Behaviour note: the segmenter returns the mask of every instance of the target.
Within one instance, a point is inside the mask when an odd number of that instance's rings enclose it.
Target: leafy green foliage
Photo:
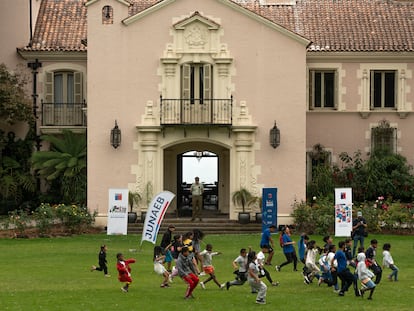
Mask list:
[[[14,124],[20,121],[32,123],[34,119],[31,106],[30,101],[25,92],[24,89],[26,82],[20,75],[10,73],[4,64],[0,64],[0,119],[8,124]]]
[[[257,197],[253,195],[250,191],[245,188],[241,188],[240,190],[236,191],[232,194],[232,201],[234,205],[240,206],[242,207],[242,211],[245,212],[246,205],[247,206],[249,206],[257,201]]]
[[[313,203],[309,204],[305,201],[299,202],[295,202],[293,205],[293,210],[292,215],[294,219],[298,231],[305,232],[311,234],[319,234],[324,235],[330,232],[333,232],[335,219],[334,218],[334,206],[333,202],[330,198],[324,197],[319,198],[321,199],[315,199]]]
[[[34,120],[30,101],[24,90],[26,82],[21,75],[10,73],[4,64],[0,64],[0,124],[4,123],[10,125],[20,122],[25,122],[29,124],[29,130],[25,139],[16,139],[14,132],[6,133],[0,129],[0,207],[1,213],[6,213],[10,210],[19,206],[24,201],[32,197],[35,190],[35,180],[31,173],[31,167],[28,159],[31,157],[34,137],[32,127]]]
[[[60,205],[54,206],[55,210],[56,216],[60,219],[61,223],[65,226],[70,233],[80,233],[82,230],[84,228],[91,225],[94,221],[96,213],[92,214],[88,211],[87,207],[71,204],[73,205],[58,204]]]
[[[45,179],[52,184],[58,185],[59,193],[63,202],[68,203],[76,202],[81,203],[85,202],[86,198],[86,181],[87,155],[86,134],[76,134],[70,131],[64,130],[61,136],[49,135],[45,135],[40,138],[51,143],[51,147],[49,151],[43,151],[35,152],[32,157],[33,167],[41,177]]]
[[[352,157],[347,153],[342,153],[338,156],[341,161],[340,165],[330,167],[323,164],[316,166],[313,170],[312,181],[308,184],[307,191],[307,197],[315,196],[319,197],[332,196],[335,188],[340,187],[348,187],[352,188],[354,202],[359,202],[372,201],[381,196],[404,202],[412,202],[414,199],[414,175],[412,175],[412,166],[408,164],[406,158],[398,154],[396,154],[384,149],[376,149],[368,159],[364,160],[360,151],[355,152]]]
[[[3,131],[0,130],[0,135],[2,142],[0,152],[0,200],[4,202],[7,206],[3,212],[6,212],[20,205],[26,200],[33,198],[33,193],[35,192],[36,182],[34,177],[31,172],[29,157],[31,156],[33,143],[31,139],[16,139],[13,132],[9,132],[6,139]]]

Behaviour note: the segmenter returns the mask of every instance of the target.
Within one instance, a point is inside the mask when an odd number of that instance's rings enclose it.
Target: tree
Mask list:
[[[34,122],[34,118],[30,104],[30,100],[24,90],[26,82],[20,74],[13,74],[9,72],[4,64],[0,64],[0,121],[4,122],[11,125],[17,122],[29,122],[30,125]]]
[[[241,188],[240,190],[234,192],[232,196],[232,201],[234,205],[238,205],[242,207],[242,211],[245,212],[245,207],[249,205],[254,201],[256,200],[256,197],[252,195],[250,191],[245,188]]]
[[[33,127],[34,118],[31,107],[29,97],[25,94],[24,87],[26,82],[21,75],[11,73],[4,64],[0,64],[0,209],[3,213],[15,208],[21,204],[26,200],[33,200],[33,194],[35,190],[35,180],[31,172],[30,159],[32,153],[34,140]],[[1,129],[2,125],[13,125],[19,122],[29,123],[29,131],[24,139],[16,138],[14,132],[6,132]]]
[[[64,130],[61,135],[45,135],[41,136],[42,140],[50,142],[51,146],[49,151],[39,151],[34,153],[32,157],[33,167],[41,177],[56,187],[57,186],[60,196],[64,203],[84,203],[86,200],[86,187],[87,179],[86,175],[87,159],[87,146],[85,134],[75,134],[68,130]]]

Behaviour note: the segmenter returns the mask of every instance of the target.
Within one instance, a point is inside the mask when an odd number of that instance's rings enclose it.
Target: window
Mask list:
[[[45,77],[45,102],[50,103],[82,103],[83,99],[82,88],[82,73],[73,71],[58,71],[54,72],[46,72]]]
[[[74,77],[73,72],[59,72],[54,74],[54,103],[74,103]]]
[[[371,89],[370,94],[371,98],[370,99],[371,109],[391,108],[392,109],[396,108],[396,72],[391,70],[372,70],[370,77],[370,85]]]
[[[44,92],[44,99],[42,105],[42,113],[43,125],[83,125],[84,121],[82,109],[84,104],[82,73],[74,71],[65,71],[48,72],[45,73]]]
[[[113,8],[110,6],[104,6],[102,9],[102,24],[113,24]]]
[[[191,123],[206,124],[211,123],[213,105],[212,101],[213,97],[212,92],[212,66],[209,64],[183,64],[181,67],[181,90],[182,112],[182,123]]]
[[[212,66],[209,64],[183,64],[182,67],[182,99],[191,99],[193,104],[195,100],[200,100],[201,104],[203,100],[212,98]]]
[[[377,127],[372,128],[371,133],[371,151],[373,152],[379,150],[383,150],[387,151],[396,152],[396,145],[397,141],[396,134],[397,133],[396,128],[390,126],[389,122],[383,119]]]
[[[324,146],[320,144],[313,145],[313,150],[306,153],[306,158],[307,180],[307,184],[315,181],[323,175],[323,173],[327,171],[331,165],[332,159],[332,154],[330,151],[326,150]]]
[[[317,109],[322,108],[335,109],[336,107],[335,97],[336,81],[336,71],[332,70],[310,70],[309,75],[309,101],[310,109]]]

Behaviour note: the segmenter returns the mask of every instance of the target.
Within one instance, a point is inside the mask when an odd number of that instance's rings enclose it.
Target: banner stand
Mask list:
[[[112,235],[116,234],[123,235],[127,235],[128,219],[128,189],[109,189],[108,206],[107,235]]]
[[[352,229],[352,188],[335,188],[335,237],[350,237]]]

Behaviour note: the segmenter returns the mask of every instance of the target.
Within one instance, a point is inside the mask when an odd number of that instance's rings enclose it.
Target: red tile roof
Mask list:
[[[312,41],[308,51],[365,52],[383,51],[392,52],[414,52],[414,0],[297,0],[295,4],[263,4],[265,0],[231,0],[237,4],[278,24]],[[80,41],[86,39],[86,8],[84,4],[85,0],[43,0],[41,6],[34,34],[32,47],[25,47],[24,50],[47,51],[86,51],[86,46]],[[131,5],[129,9],[130,16],[138,13],[164,0],[127,0]],[[277,2],[267,0],[268,3]]]

